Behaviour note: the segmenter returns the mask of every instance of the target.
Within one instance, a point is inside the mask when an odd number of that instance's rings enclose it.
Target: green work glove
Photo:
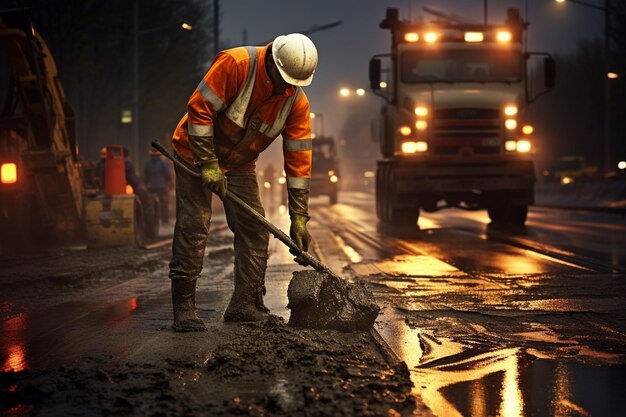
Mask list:
[[[216,160],[214,163],[203,163],[201,166],[201,177],[203,184],[213,192],[217,194],[222,200],[226,197],[227,189],[227,180],[224,174],[218,164]]]
[[[189,140],[190,148],[195,164],[201,167],[201,175],[202,183],[213,192],[217,194],[222,200],[225,198],[227,190],[227,183],[226,178],[219,166],[218,159],[216,155],[212,136],[200,136],[190,135]]]
[[[299,249],[306,252],[309,248],[311,237],[307,229],[306,225],[310,218],[308,214],[308,204],[309,190],[297,189],[288,189],[289,205],[289,212],[291,221],[290,236]],[[306,267],[307,263],[301,256],[296,256],[296,262]],[[292,255],[297,255],[292,249],[291,251]]]

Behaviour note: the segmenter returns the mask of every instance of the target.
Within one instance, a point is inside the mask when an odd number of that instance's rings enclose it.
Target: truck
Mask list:
[[[327,136],[318,136],[313,141],[313,162],[311,176],[310,196],[328,196],[330,204],[333,205],[338,202],[338,196],[339,180],[340,176],[336,142],[333,137]]]
[[[526,222],[528,208],[534,201],[535,170],[533,161],[536,145],[536,133],[529,116],[529,105],[552,88],[555,81],[555,62],[549,54],[541,52],[527,52],[524,43],[524,34],[528,26],[517,9],[508,8],[506,21],[501,24],[483,24],[470,22],[437,12],[438,19],[429,22],[400,20],[397,9],[389,8],[380,27],[391,31],[391,53],[374,55],[369,64],[370,86],[374,93],[384,99],[378,124],[381,158],[377,161],[375,198],[377,216],[381,222],[396,225],[416,225],[421,210],[432,212],[450,207],[472,210],[486,209],[493,224],[522,226]],[[531,91],[531,84],[538,84],[537,79],[543,84],[538,91]],[[388,68],[382,69],[383,58],[389,62]]]
[[[59,78],[55,61],[45,41],[32,25],[24,9],[0,10],[0,248],[10,251],[28,249],[33,245],[67,243],[88,240],[92,246],[101,246],[145,242],[149,236],[157,236],[159,220],[145,208],[153,206],[152,202],[142,202],[133,195],[107,195],[86,180],[85,165],[80,159],[75,132],[74,112],[66,98]],[[87,237],[88,230],[96,231]]]

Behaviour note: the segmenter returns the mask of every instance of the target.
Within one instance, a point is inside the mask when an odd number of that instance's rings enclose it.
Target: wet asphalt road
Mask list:
[[[326,247],[338,246],[340,251],[327,250],[334,268],[347,268],[345,273],[360,277],[375,285],[375,294],[385,307],[376,328],[399,357],[408,364],[415,387],[413,391],[437,416],[462,416],[574,415],[611,416],[626,415],[626,283],[626,215],[532,208],[526,228],[518,229],[499,229],[491,227],[486,213],[449,210],[431,214],[423,213],[416,229],[392,230],[375,223],[371,196],[366,194],[344,194],[339,206],[319,208],[316,224],[327,231]],[[343,258],[332,253],[342,252]]]
[[[338,346],[338,334],[295,332],[278,322],[267,328],[223,325],[220,318],[232,288],[232,238],[217,212],[198,297],[202,318],[210,324],[210,335],[178,335],[170,331],[169,287],[166,278],[169,249],[87,251],[80,248],[41,252],[16,257],[2,254],[0,313],[2,320],[0,359],[5,372],[0,380],[2,411],[24,416],[43,410],[69,415],[86,409],[98,414],[176,414],[229,415],[237,413],[262,415],[419,415],[458,416],[578,415],[607,416],[626,415],[626,232],[626,217],[622,215],[533,208],[525,229],[501,230],[491,228],[486,213],[447,210],[432,214],[423,213],[418,228],[392,231],[376,222],[370,193],[341,193],[339,205],[329,206],[325,197],[312,199],[310,228],[318,257],[347,278],[367,281],[383,308],[373,334],[342,335]],[[288,319],[286,289],[292,272],[297,269],[283,245],[272,239],[265,304],[278,316]],[[77,380],[100,382],[79,395],[70,388],[62,395],[41,388]],[[266,204],[270,219],[287,231],[288,215],[276,204]],[[320,360],[294,368],[289,358],[294,351],[313,352]],[[269,332],[280,346],[294,346],[277,354],[275,345],[256,346]],[[322,358],[349,356],[350,368]],[[258,352],[242,362],[235,344],[244,352]],[[301,353],[294,356],[296,362],[308,361]],[[364,406],[358,400],[379,397]],[[404,375],[400,363],[406,363],[409,373]],[[372,381],[380,381],[381,388],[372,388]],[[339,374],[335,381],[325,376]],[[409,378],[414,387],[404,386]]]

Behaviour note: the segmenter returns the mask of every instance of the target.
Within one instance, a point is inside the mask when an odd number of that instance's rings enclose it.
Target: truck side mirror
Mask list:
[[[369,63],[369,73],[370,87],[372,90],[376,90],[380,89],[381,75],[381,60],[376,58],[372,58]]]
[[[556,65],[554,59],[551,57],[544,57],[544,74],[545,84],[546,88],[550,89],[554,88],[555,84],[556,76]]]

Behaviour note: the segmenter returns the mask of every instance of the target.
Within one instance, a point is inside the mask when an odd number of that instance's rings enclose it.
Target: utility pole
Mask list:
[[[133,88],[132,111],[132,139],[133,159],[135,163],[135,169],[138,169],[139,165],[139,55],[139,48],[138,44],[139,40],[139,0],[134,0],[133,5]]]
[[[213,0],[214,12],[214,55],[217,55],[219,51],[219,0]]]
[[[484,0],[484,24],[487,25],[488,23],[488,0]]]
[[[605,20],[604,49],[604,77],[605,87],[604,120],[604,159],[603,163],[604,167],[604,172],[607,173],[611,170],[611,152],[612,148],[611,131],[611,88],[610,84],[611,80],[608,75],[610,71],[610,41],[611,25],[610,0],[605,0],[605,10],[604,8]]]

